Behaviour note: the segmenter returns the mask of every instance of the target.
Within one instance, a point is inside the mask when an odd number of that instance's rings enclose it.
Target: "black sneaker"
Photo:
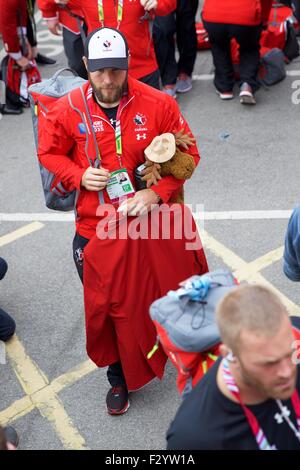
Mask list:
[[[52,65],[56,64],[56,60],[50,58],[43,55],[39,53],[38,53],[36,57],[35,58],[36,62],[41,65]]]
[[[126,412],[130,405],[128,398],[128,391],[126,385],[120,385],[113,387],[109,390],[107,394],[106,399],[107,410],[109,414],[114,415],[120,415]]]

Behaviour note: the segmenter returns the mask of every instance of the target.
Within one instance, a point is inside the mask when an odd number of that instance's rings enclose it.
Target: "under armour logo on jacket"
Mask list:
[[[284,405],[282,412],[283,413],[276,413],[274,417],[275,421],[276,419],[277,424],[282,424],[284,420],[284,416],[289,417],[291,413],[289,409],[285,406]]]
[[[145,140],[146,140],[147,136],[146,133],[142,134],[139,134],[139,132],[136,136],[136,138],[138,141],[142,139]]]

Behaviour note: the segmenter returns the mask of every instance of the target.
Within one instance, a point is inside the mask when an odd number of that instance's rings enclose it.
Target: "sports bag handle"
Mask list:
[[[67,67],[60,69],[53,75],[52,79],[53,81],[57,79],[57,77],[63,73],[63,72],[67,71],[71,72],[74,76],[79,76],[77,72],[71,68],[70,67]]]

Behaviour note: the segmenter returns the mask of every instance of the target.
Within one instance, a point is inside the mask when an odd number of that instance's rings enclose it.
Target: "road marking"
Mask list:
[[[89,360],[83,362],[55,379],[50,383],[45,375],[28,355],[18,338],[14,336],[7,344],[7,353],[16,374],[26,394],[24,398],[17,400],[4,410],[0,412],[0,421],[3,425],[16,420],[37,408],[43,417],[49,421],[66,449],[88,449],[84,439],[79,433],[65,409],[58,395],[60,391],[76,382],[97,369],[96,365]],[[245,280],[250,283],[257,283],[265,285],[278,294],[291,314],[300,315],[300,308],[292,302],[261,275],[259,271],[271,265],[282,257],[283,247],[274,250],[249,263],[245,261],[205,231],[201,231],[202,238],[204,247],[220,258],[229,267],[240,280]]]
[[[0,412],[0,422],[2,426],[4,426],[24,416],[36,408],[35,407],[30,398],[27,394],[26,396],[14,402],[8,407],[4,410]]]
[[[201,231],[201,236],[204,249],[208,249],[218,257],[231,269],[239,280],[239,271],[243,279],[249,283],[256,283],[264,285],[269,288],[279,296],[286,307],[290,315],[300,316],[300,307],[294,303],[281,292],[271,283],[264,278],[263,275],[253,269],[256,262],[259,267],[260,264],[266,267],[268,256],[273,257],[269,253],[264,256],[265,260],[263,262],[261,258],[250,263],[249,264],[221,243],[215,239],[205,231]],[[278,260],[278,250],[273,250],[274,262]],[[268,264],[269,266],[271,264],[269,259]]]
[[[293,210],[252,210],[248,211],[223,211],[213,212],[205,211],[202,213],[198,212],[194,213],[195,220],[259,220],[259,219],[263,220],[272,219],[276,220],[281,219],[289,219]],[[1,214],[0,219],[1,221]]]
[[[84,439],[73,424],[55,390],[61,390],[65,386],[75,382],[92,370],[91,366],[85,363],[81,364],[67,373],[55,380],[53,390],[47,377],[27,354],[18,337],[15,335],[7,344],[7,354],[10,359],[16,375],[24,391],[31,401],[31,406],[26,399],[20,405],[20,400],[11,405],[10,409],[3,410],[0,415],[1,422],[5,424],[5,418],[10,417],[19,418],[20,414],[26,414],[35,407],[39,410],[43,417],[50,422],[66,449],[80,450],[87,449]],[[19,406],[24,406],[23,411]]]
[[[209,81],[214,79],[214,74],[196,74],[192,76],[192,79],[196,81]],[[300,76],[300,70],[287,70],[286,73],[287,76],[295,77],[296,76]]]
[[[71,212],[67,214],[63,212],[59,212],[51,213],[46,212],[44,213],[0,213],[0,222],[25,222],[34,221],[57,222],[69,222],[74,221],[74,214],[75,213]]]
[[[246,269],[242,268],[237,270],[237,276],[240,281],[245,280],[256,273],[258,273],[270,266],[276,262],[282,260],[283,256],[284,247],[283,246],[274,250],[247,264]]]
[[[211,211],[197,212],[193,213],[196,220],[260,220],[258,219],[266,220],[271,219],[275,220],[284,219],[289,219],[292,212],[292,210],[252,210],[248,211]],[[0,222],[27,222],[32,221],[55,222],[74,222],[74,212],[67,213],[0,213]]]
[[[51,389],[46,390],[41,390],[31,397],[34,403],[39,410],[42,416],[48,420],[54,429],[62,443],[65,449],[74,450],[89,450],[84,439],[74,425],[71,419],[65,409],[62,402],[55,393],[51,393]]]
[[[97,367],[92,361],[88,360],[80,364],[79,364],[69,371],[53,380],[51,384],[51,388],[55,393],[59,393],[63,389],[73,384],[85,376],[97,369]]]
[[[40,390],[46,386],[49,382],[47,378],[34,362],[31,359],[26,353],[25,349],[16,335],[7,343],[6,350],[16,374],[19,381],[23,389],[28,396]]]
[[[0,247],[2,247],[32,233],[43,228],[44,226],[45,225],[37,221],[32,223],[18,229],[10,233],[0,237]]]

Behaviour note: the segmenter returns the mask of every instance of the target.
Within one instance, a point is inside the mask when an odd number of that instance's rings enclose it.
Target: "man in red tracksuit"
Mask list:
[[[260,47],[259,43],[262,27],[268,20],[272,4],[272,0],[222,0],[222,2],[215,0],[205,0],[202,13],[203,23],[208,33],[212,48],[212,52],[215,69],[215,87],[220,97],[225,100],[233,98],[234,76],[234,72],[231,57],[231,48],[230,43],[232,36],[236,39],[239,45],[240,51],[240,100],[242,104],[256,104],[254,93],[259,87],[257,79],[260,57],[259,53]]]
[[[93,124],[101,159],[88,163],[86,155],[87,128],[84,123],[87,119],[84,102],[77,102],[78,89],[59,99],[48,114],[44,125],[39,127],[39,157],[41,164],[54,174],[67,191],[76,189],[78,193],[76,208],[76,233],[73,244],[74,258],[79,275],[83,280],[83,250],[91,238],[95,236],[97,226],[105,214],[100,215],[102,203],[107,203],[110,208],[115,201],[118,188],[116,175],[124,174],[134,187],[134,172],[137,166],[145,162],[144,150],[157,135],[167,132],[176,132],[182,129],[188,134],[190,130],[173,98],[128,76],[128,47],[124,36],[117,29],[107,28],[100,28],[89,35],[85,47],[85,61],[89,75],[89,82],[82,87]],[[144,211],[150,211],[153,205],[160,201],[167,202],[181,189],[184,181],[167,175],[149,189],[133,192],[129,183],[125,187],[132,197],[128,200],[126,211],[130,217]],[[108,408],[118,415],[126,406],[128,395],[121,363],[117,362],[108,367],[108,377],[112,387],[120,384],[123,388],[122,399],[120,404],[120,393],[115,394],[113,387],[107,395]],[[187,150],[197,165],[200,159],[195,143]]]
[[[156,88],[159,88],[159,73],[152,39],[151,26],[149,21],[155,14],[164,16],[176,9],[176,0],[99,0],[62,0],[62,3],[67,5],[72,11],[76,12],[80,9],[82,13],[89,32],[103,26],[111,27],[119,29],[125,36],[128,42],[131,57],[130,62],[130,73],[133,77],[146,83]],[[44,13],[47,7],[59,2],[52,0],[43,0],[38,3]]]

